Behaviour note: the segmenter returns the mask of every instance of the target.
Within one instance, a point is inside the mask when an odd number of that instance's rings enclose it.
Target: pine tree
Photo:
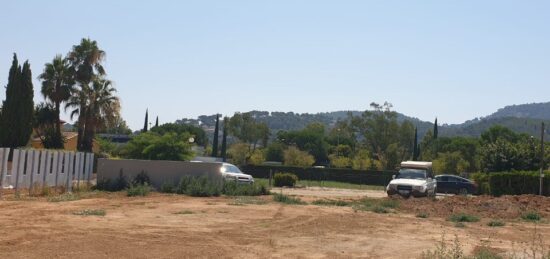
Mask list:
[[[418,155],[419,150],[418,145],[418,140],[417,127],[415,127],[415,134],[413,148],[413,155],[412,159],[413,161],[417,161],[418,157],[419,153]]]
[[[434,124],[433,134],[433,138],[436,139],[438,138],[438,121],[436,117]]]
[[[147,132],[148,130],[148,109],[146,109],[146,111],[144,125],[142,132]]]
[[[159,125],[158,117],[157,115],[156,120],[155,127],[158,127]]]
[[[213,157],[217,157],[218,155],[218,147],[219,129],[219,114],[216,114],[216,121],[214,133],[213,139],[212,154],[211,156]]]
[[[24,63],[22,69],[18,62],[16,54],[14,54],[12,65],[9,72],[8,81],[6,88],[6,100],[3,102],[0,133],[0,144],[5,147],[15,148],[27,145],[31,136],[34,110],[34,104],[33,99],[34,93],[32,81],[32,74],[28,60]]]
[[[221,149],[221,153],[222,161],[225,162],[226,160],[227,154],[226,156],[227,142],[227,133],[229,121],[229,119],[228,117],[224,117],[223,124],[222,142]]]

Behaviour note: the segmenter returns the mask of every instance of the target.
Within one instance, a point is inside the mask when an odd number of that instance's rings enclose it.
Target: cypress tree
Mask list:
[[[156,120],[155,127],[158,127],[159,125],[158,117],[157,115]]]
[[[34,104],[33,100],[34,92],[32,82],[32,74],[28,60],[24,63],[22,69],[18,62],[16,54],[14,54],[12,65],[9,72],[8,81],[6,88],[6,99],[3,103],[2,110],[0,140],[2,146],[13,148],[24,146],[28,144],[32,131],[32,127],[34,111]]]
[[[438,138],[438,121],[436,117],[434,124],[433,134],[433,138],[436,139]]]
[[[227,129],[229,121],[228,117],[224,117],[223,124],[222,142],[221,149],[221,153],[222,161],[225,162],[226,160],[227,154],[226,156],[227,142]]]
[[[142,132],[147,132],[148,130],[148,109],[146,109],[146,111],[144,125]]]
[[[216,121],[214,133],[213,139],[212,154],[211,156],[213,157],[217,157],[218,155],[218,147],[219,129],[219,114],[216,114]]]
[[[418,155],[419,150],[418,145],[418,140],[417,129],[415,126],[415,134],[413,148],[413,155],[412,159],[413,161],[417,161],[418,157],[419,153]]]

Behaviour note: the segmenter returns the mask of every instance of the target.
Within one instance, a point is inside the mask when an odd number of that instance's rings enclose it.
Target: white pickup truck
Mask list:
[[[415,197],[436,196],[437,181],[433,180],[432,162],[409,161],[401,162],[401,166],[398,174],[393,176],[393,180],[387,185],[386,190],[388,196],[398,194],[406,198],[410,197],[411,195]]]

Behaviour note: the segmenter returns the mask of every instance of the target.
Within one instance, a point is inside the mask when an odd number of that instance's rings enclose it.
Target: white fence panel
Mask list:
[[[91,180],[93,172],[94,160],[94,154],[92,153],[88,153],[87,156],[87,161],[85,175],[85,180],[87,180],[89,182]]]
[[[71,152],[68,153],[68,161],[67,165],[68,169],[66,186],[66,190],[69,192],[73,191],[72,190],[72,186],[74,178],[74,165],[75,153],[71,151]]]
[[[54,158],[57,153],[57,151],[46,150],[46,169],[44,172],[44,178],[45,176],[44,185],[47,186],[51,187],[55,186],[55,179],[56,175],[54,170],[57,165],[57,161]]]
[[[9,148],[0,148],[0,189],[9,186],[8,164],[8,161],[10,150]]]
[[[19,178],[19,188],[29,188],[31,183],[32,172],[33,166],[33,160],[34,154],[33,150],[21,150],[20,153],[20,161],[18,170]]]

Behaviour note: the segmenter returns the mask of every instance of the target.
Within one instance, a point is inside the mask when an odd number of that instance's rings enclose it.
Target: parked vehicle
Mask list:
[[[386,186],[386,191],[389,196],[398,194],[406,198],[410,197],[411,195],[415,197],[430,196],[435,196],[437,186],[437,182],[433,179],[432,162],[409,161],[401,162],[401,166],[398,174],[393,176],[393,180]]]
[[[229,181],[235,181],[239,183],[243,183],[252,184],[254,183],[254,179],[251,175],[245,174],[236,166],[232,164],[228,163],[222,163],[222,166],[220,167],[220,171],[224,180]]]
[[[466,195],[469,194],[477,194],[478,188],[476,183],[468,179],[461,177],[453,175],[439,175],[435,177],[437,184],[437,193],[450,193]]]

